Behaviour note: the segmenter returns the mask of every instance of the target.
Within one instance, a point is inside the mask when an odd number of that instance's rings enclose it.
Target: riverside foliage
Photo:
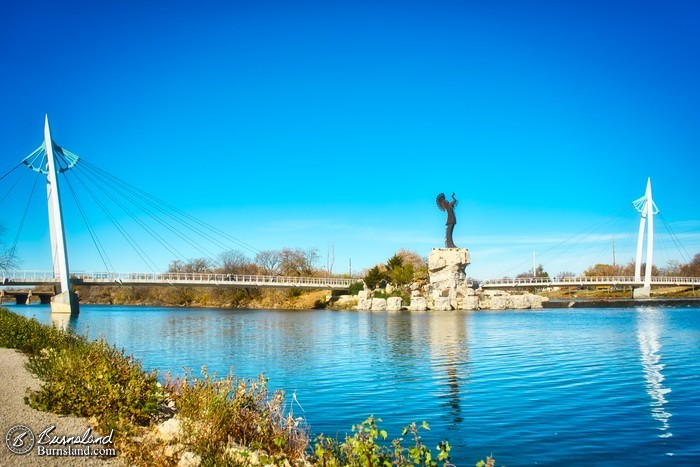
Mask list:
[[[285,411],[284,392],[268,393],[266,377],[261,376],[256,380],[243,380],[230,375],[224,378],[211,377],[204,368],[201,377],[194,377],[191,371],[181,380],[168,379],[164,387],[158,383],[156,372],[144,372],[140,362],[102,340],[92,341],[70,330],[64,331],[15,314],[0,307],[0,347],[19,349],[29,355],[28,369],[42,380],[39,391],[29,391],[25,399],[34,408],[57,413],[92,417],[100,431],[115,430],[115,448],[134,465],[176,465],[184,452],[198,456],[203,465],[252,465],[393,466],[450,466],[449,443],[440,441],[435,453],[421,442],[419,429],[428,429],[427,423],[407,425],[402,435],[411,434],[411,445],[404,447],[402,437],[387,443],[388,433],[378,427],[379,420],[372,416],[352,428],[353,433],[341,440],[319,435],[313,444],[302,420]],[[158,423],[173,414],[166,404],[167,400],[173,402],[181,427],[175,444],[152,436],[158,429]]]

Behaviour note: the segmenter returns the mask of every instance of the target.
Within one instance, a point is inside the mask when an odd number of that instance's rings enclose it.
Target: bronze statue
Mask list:
[[[452,235],[456,219],[454,212],[454,208],[458,202],[455,197],[455,193],[452,193],[452,202],[447,201],[444,193],[440,193],[436,199],[436,203],[441,211],[447,211],[446,233],[445,244],[445,248],[457,248],[453,241]]]

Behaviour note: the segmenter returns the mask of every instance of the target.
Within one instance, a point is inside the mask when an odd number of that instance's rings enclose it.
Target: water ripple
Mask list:
[[[674,465],[700,465],[700,332],[700,309],[577,309],[533,311],[417,313],[378,313],[374,312],[197,310],[83,306],[77,325],[94,336],[103,335],[143,360],[146,367],[178,373],[183,366],[197,369],[203,365],[222,374],[233,368],[238,376],[255,377],[264,370],[271,386],[296,395],[299,404],[288,402],[297,415],[301,411],[314,432],[344,433],[371,413],[384,419],[384,426],[396,437],[409,422],[427,420],[432,427],[424,439],[430,444],[449,437],[457,465],[470,465],[492,452],[501,465],[664,465],[672,455]],[[50,321],[47,307],[14,307],[16,311]]]

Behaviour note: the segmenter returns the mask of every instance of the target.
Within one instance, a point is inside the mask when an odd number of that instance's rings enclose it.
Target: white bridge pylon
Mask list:
[[[65,235],[58,177],[58,173],[70,169],[77,160],[73,160],[71,165],[62,168],[57,162],[56,152],[65,157],[64,150],[55,144],[52,139],[47,115],[46,114],[44,132],[44,144],[23,161],[28,167],[46,175],[47,179],[47,195],[48,213],[54,276],[60,280],[58,293],[52,298],[51,305],[52,313],[77,315],[79,311],[78,298],[76,294],[72,292]],[[42,148],[45,156],[45,167],[40,157]],[[35,155],[39,161],[37,166],[33,166]]]
[[[646,263],[643,287],[634,290],[634,298],[649,298],[650,294],[652,278],[653,252],[654,234],[654,215],[658,214],[659,210],[653,201],[651,183],[651,179],[648,178],[645,195],[631,203],[641,215],[636,254],[635,271],[635,280],[641,282],[642,253],[643,249],[645,224],[647,229],[646,250]]]

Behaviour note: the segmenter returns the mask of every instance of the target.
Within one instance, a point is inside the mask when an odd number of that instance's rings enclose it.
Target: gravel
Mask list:
[[[55,436],[82,436],[89,427],[87,419],[73,416],[61,416],[47,412],[42,412],[31,408],[23,401],[28,389],[37,390],[40,386],[40,381],[28,372],[25,367],[28,358],[23,354],[13,349],[0,348],[0,432],[2,436],[0,450],[0,465],[5,466],[122,466],[126,464],[119,458],[100,459],[95,457],[79,456],[40,456],[37,452],[37,444],[28,454],[18,455],[11,452],[6,443],[6,437],[10,429],[16,425],[23,425],[31,429],[37,439],[39,433],[52,424],[57,427],[51,434]],[[100,435],[93,431],[94,436]],[[115,433],[115,437],[120,435]]]

